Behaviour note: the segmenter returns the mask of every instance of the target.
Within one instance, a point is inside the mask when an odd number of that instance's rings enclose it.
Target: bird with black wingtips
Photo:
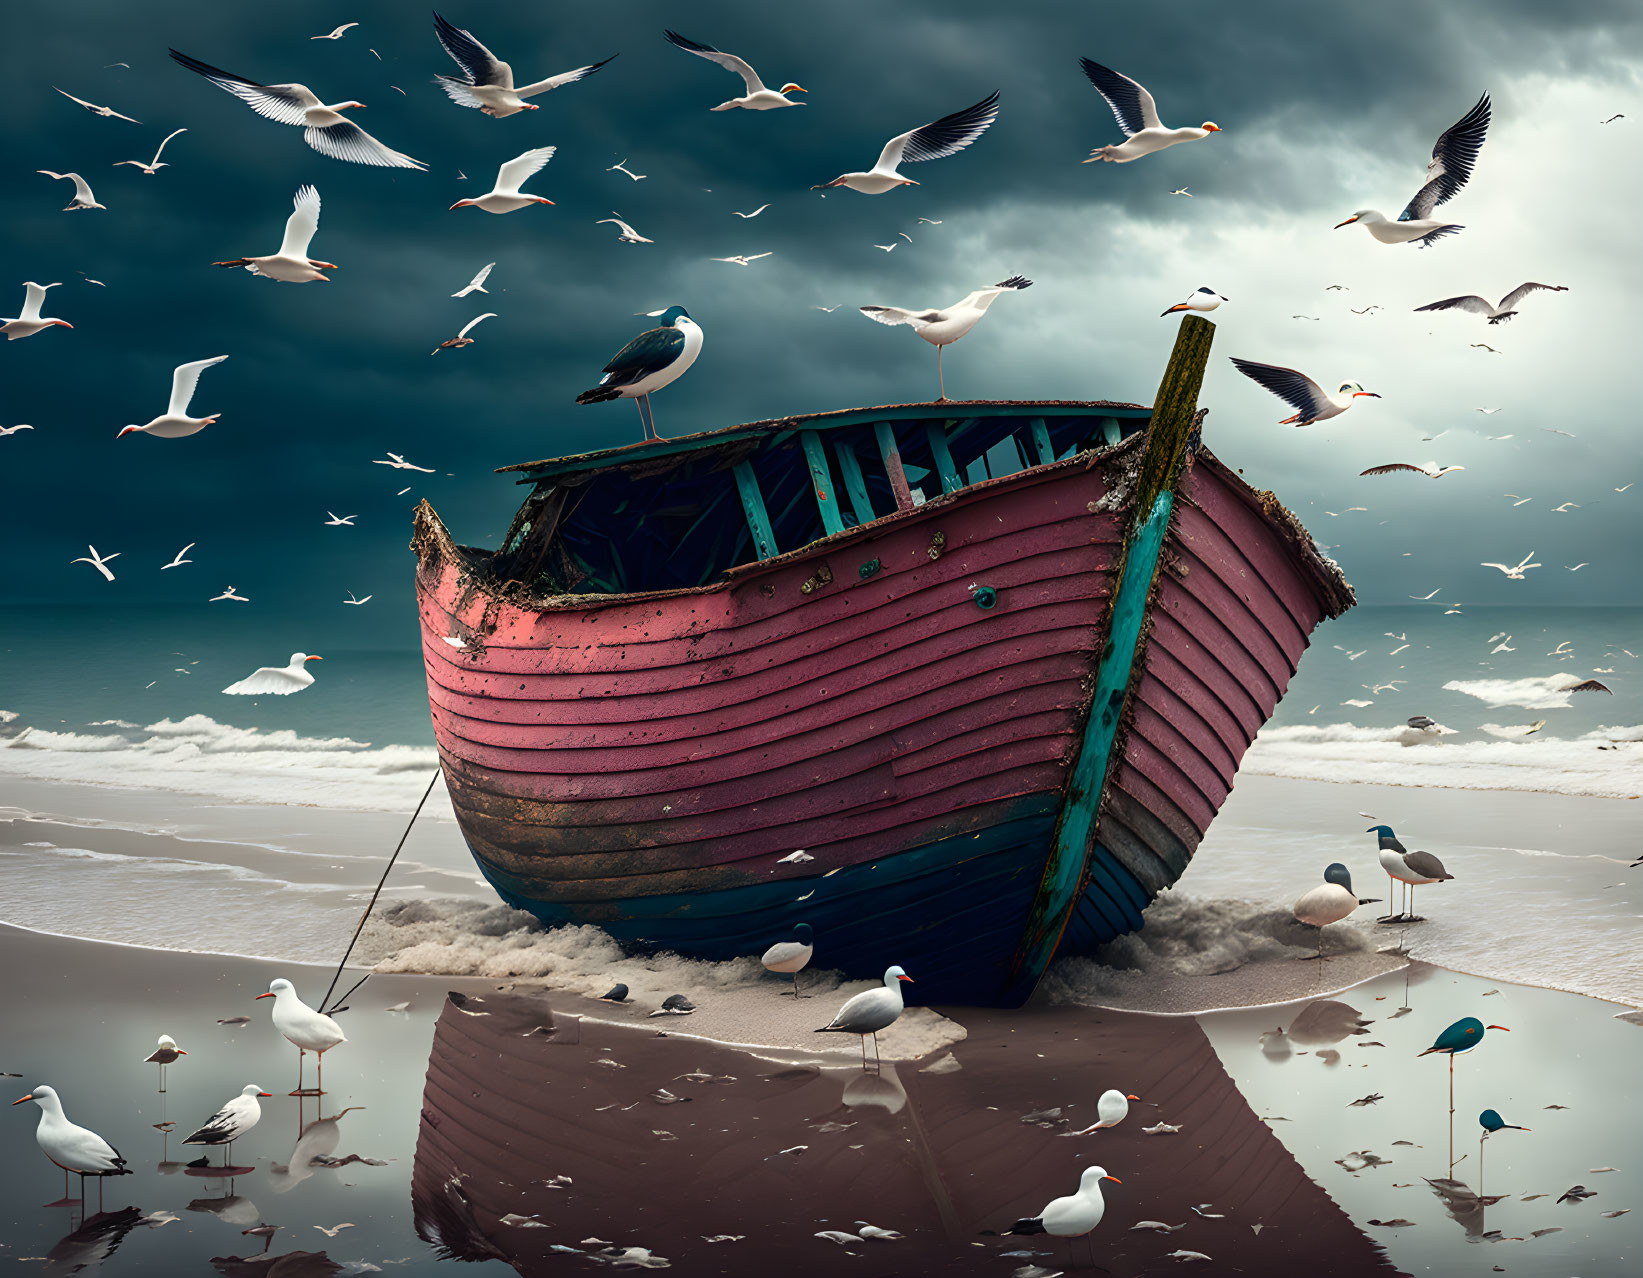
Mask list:
[[[779,942],[768,948],[760,960],[766,970],[783,974],[791,973],[793,978],[793,995],[799,998],[798,973],[808,965],[814,953],[813,928],[807,923],[800,922],[794,926],[795,940]]]
[[[1498,305],[1492,305],[1485,298],[1475,295],[1456,296],[1415,308],[1416,313],[1458,309],[1485,316],[1490,325],[1497,325],[1509,321],[1517,313],[1516,308],[1523,299],[1534,291],[1568,291],[1567,286],[1555,286],[1527,281],[1503,297]]]
[[[994,301],[1008,291],[1018,291],[1031,287],[1034,282],[1020,275],[1014,275],[992,286],[974,291],[949,307],[918,310],[872,305],[858,308],[867,317],[885,325],[910,325],[919,337],[938,349],[938,385],[941,400],[945,400],[944,377],[941,365],[943,348],[965,336],[979,321]]]
[[[1200,127],[1171,129],[1161,123],[1154,98],[1148,90],[1129,77],[1086,58],[1081,58],[1080,63],[1085,75],[1106,101],[1126,138],[1124,143],[1096,148],[1083,163],[1102,161],[1121,163],[1130,162],[1179,143],[1201,139],[1223,130],[1212,121],[1205,121]]]
[[[1334,229],[1361,222],[1376,240],[1389,245],[1416,242],[1427,248],[1442,237],[1457,233],[1465,227],[1431,216],[1434,210],[1457,194],[1469,180],[1487,132],[1491,116],[1491,100],[1486,92],[1461,119],[1444,131],[1436,143],[1427,170],[1427,180],[1394,222],[1375,209],[1360,209]]]
[[[1352,890],[1349,870],[1343,863],[1329,864],[1324,873],[1324,882],[1308,891],[1294,903],[1293,913],[1298,922],[1319,928],[1318,951],[1314,958],[1323,959],[1323,929],[1331,924],[1345,919],[1362,904],[1374,903],[1377,898],[1358,898]]]
[[[894,137],[887,142],[872,169],[864,172],[848,172],[827,183],[813,186],[812,191],[844,186],[863,194],[874,195],[884,193],[901,186],[920,184],[899,173],[900,164],[927,161],[950,156],[974,143],[996,119],[998,112],[998,95],[996,91],[980,102],[925,125]]]
[[[1161,317],[1181,311],[1208,312],[1213,311],[1223,302],[1230,300],[1207,287],[1200,287],[1185,301],[1171,306],[1161,313]]]
[[[82,1200],[84,1196],[84,1181],[87,1176],[104,1177],[132,1174],[119,1152],[98,1134],[67,1119],[62,1103],[55,1089],[47,1085],[37,1085],[27,1094],[15,1101],[14,1106],[33,1100],[41,1111],[36,1133],[37,1144],[48,1158],[65,1172],[65,1200],[67,1196],[67,1175],[71,1172],[80,1175]]]
[[[443,48],[462,70],[462,77],[436,75],[435,80],[456,105],[479,110],[490,117],[500,119],[528,110],[539,110],[539,105],[522,100],[587,78],[597,72],[616,56],[516,88],[511,65],[499,59],[468,30],[457,27],[434,11],[436,34]]]
[[[1236,369],[1295,408],[1296,413],[1278,423],[1306,426],[1338,416],[1348,410],[1358,397],[1381,397],[1378,393],[1366,391],[1358,382],[1342,383],[1336,396],[1325,392],[1318,383],[1294,369],[1231,357]]]
[[[876,1058],[878,1054],[876,1034],[892,1025],[905,1009],[900,983],[913,981],[900,966],[891,966],[884,974],[882,986],[855,995],[844,1004],[829,1024],[819,1028],[814,1032],[835,1032],[857,1034],[861,1039],[864,1069],[866,1065],[866,1037],[873,1036]]]
[[[808,92],[802,86],[792,82],[787,83],[778,91],[767,88],[750,64],[738,56],[723,52],[711,46],[687,38],[672,30],[665,30],[664,35],[669,43],[680,49],[713,62],[741,77],[747,90],[744,96],[731,99],[709,109],[716,112],[739,108],[760,111],[806,105],[789,99],[786,95],[793,92]]]
[[[1412,886],[1452,880],[1454,876],[1448,873],[1440,860],[1429,852],[1407,850],[1396,837],[1391,826],[1378,825],[1365,830],[1378,835],[1378,860],[1391,879],[1406,885],[1406,903],[1404,911],[1387,915],[1389,921],[1424,921],[1412,914]]]
[[[1078,1189],[1074,1194],[1055,1199],[1048,1203],[1037,1216],[1018,1219],[1009,1229],[1003,1231],[1005,1235],[1045,1235],[1070,1239],[1089,1235],[1100,1225],[1105,1213],[1105,1203],[1101,1191],[1101,1181],[1109,1180],[1122,1185],[1122,1180],[1107,1173],[1103,1167],[1091,1166],[1081,1173]]]
[[[684,307],[675,305],[648,315],[660,318],[660,324],[630,341],[606,364],[600,384],[576,396],[576,404],[598,403],[624,397],[636,400],[646,439],[660,438],[655,429],[649,395],[677,380],[695,361],[703,346],[704,332]]]
[[[225,1158],[231,1158],[233,1143],[258,1124],[261,1117],[259,1099],[272,1096],[255,1084],[249,1084],[227,1102],[183,1142],[185,1145],[226,1146]]]

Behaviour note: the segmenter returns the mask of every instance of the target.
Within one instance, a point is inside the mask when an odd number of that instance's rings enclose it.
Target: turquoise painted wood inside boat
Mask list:
[[[733,472],[749,529],[752,535],[755,550],[759,559],[771,558],[779,553],[760,489],[750,464],[745,459],[734,464]]]
[[[847,439],[841,438],[834,442],[834,453],[838,462],[840,474],[858,524],[864,524],[873,521],[876,517],[853,444]]]
[[[926,425],[926,437],[940,480],[943,494],[952,493],[964,486],[964,480],[959,474],[949,448],[945,429],[939,422]]]
[[[800,439],[812,479],[812,486],[822,518],[825,531],[828,535],[843,531],[844,524],[824,447],[819,436],[814,430],[800,431]]]
[[[1035,417],[1029,420],[1029,432],[1035,456],[1039,465],[1049,464],[1055,460],[1054,452],[1043,417]]]
[[[880,421],[874,424],[875,437],[896,499],[898,510],[908,510],[913,508],[909,486],[896,441],[893,424],[889,421]]]
[[[1083,888],[1098,813],[1158,561],[1173,506],[1173,492],[1163,491],[1131,540],[1112,610],[1108,636],[1102,651],[1093,698],[1047,863],[1033,928],[1024,939],[1013,966],[1020,996],[1024,1001],[1054,955],[1069,912]]]

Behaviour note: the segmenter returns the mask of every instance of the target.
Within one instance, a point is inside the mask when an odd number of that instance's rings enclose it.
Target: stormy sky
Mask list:
[[[16,315],[23,280],[58,281],[45,310],[76,325],[5,345],[0,422],[37,428],[0,440],[2,595],[10,604],[86,600],[195,608],[231,581],[268,613],[331,606],[353,589],[408,625],[410,506],[426,494],[462,541],[490,546],[511,519],[520,491],[492,467],[638,439],[631,404],[573,405],[649,310],[682,303],[707,331],[698,365],[655,401],[659,429],[674,434],[789,413],[934,398],[934,353],[908,331],[868,323],[859,304],[942,305],[1016,272],[1034,278],[946,355],[948,391],[959,398],[1152,398],[1176,325],[1157,313],[1205,283],[1226,295],[1204,393],[1209,446],[1297,511],[1371,604],[1428,593],[1467,603],[1638,603],[1643,523],[1643,459],[1633,391],[1643,189],[1642,9],[1624,0],[1359,5],[904,2],[532,4],[445,0],[444,14],[513,63],[521,83],[620,53],[599,75],[538,99],[543,109],[498,121],[450,103],[431,77],[453,71],[423,6],[377,0],[244,4],[60,0],[9,12],[0,313]],[[327,101],[362,100],[361,125],[432,166],[426,174],[334,162],[166,57],[167,45],[261,82],[303,81]],[[1487,89],[1495,119],[1472,184],[1442,211],[1468,229],[1429,250],[1384,246],[1339,220],[1366,206],[1395,216],[1419,185],[1432,142]],[[908,170],[922,185],[875,197],[807,188],[872,162],[885,140],[1000,90],[1000,120],[970,151]],[[1084,54],[1146,83],[1170,125],[1216,120],[1225,132],[1127,165],[1080,165],[1089,149],[1121,138],[1104,104],[1077,69]],[[209,263],[276,250],[296,187],[313,182],[325,203],[312,255],[339,264],[332,284],[281,285]],[[1229,354],[1297,367],[1328,386],[1355,379],[1383,396],[1303,431],[1275,424],[1291,410],[1231,369]],[[773,85],[793,79],[810,90],[801,110],[710,113],[740,82],[663,42],[664,26],[747,57]],[[193,402],[221,422],[182,441],[115,434],[162,411],[174,364],[224,353]],[[500,161],[550,143],[559,153],[528,188],[557,202],[501,217],[448,205],[488,189]],[[1530,278],[1571,290],[1532,296],[1511,325],[1412,308],[1457,293],[1499,296]],[[34,175],[41,168],[84,173],[108,211],[65,214],[69,185]],[[1397,461],[1465,466],[1443,479],[1357,477],[1366,466]],[[113,585],[71,560],[89,543],[122,554]],[[1546,566],[1512,582],[1478,563],[1532,552]],[[476,346],[429,357],[435,345],[486,309]],[[181,127],[155,177],[123,166]],[[656,243],[630,246],[597,221],[615,210]],[[98,119],[51,91],[53,85],[144,122]],[[438,471],[426,477],[371,465],[388,449]],[[449,297],[491,260],[490,296]],[[765,251],[774,255],[744,269],[708,258]],[[346,20],[361,23],[339,41],[308,39]],[[158,570],[192,540],[191,567]],[[326,512],[359,516],[354,528],[324,527]]]

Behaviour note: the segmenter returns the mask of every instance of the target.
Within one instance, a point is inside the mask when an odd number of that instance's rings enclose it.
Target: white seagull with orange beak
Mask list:
[[[1357,397],[1381,397],[1377,393],[1365,391],[1357,382],[1341,383],[1337,395],[1330,395],[1317,383],[1296,370],[1232,357],[1232,361],[1239,371],[1296,408],[1298,412],[1278,423],[1304,426],[1335,417],[1347,411]]]
[[[1223,302],[1230,300],[1206,287],[1200,287],[1185,301],[1169,307],[1161,316],[1183,311],[1206,312],[1214,311]]]
[[[1436,143],[1427,170],[1427,180],[1394,222],[1375,209],[1360,209],[1333,229],[1361,222],[1376,240],[1389,245],[1416,242],[1427,248],[1441,238],[1465,228],[1431,216],[1436,207],[1448,201],[1466,185],[1485,139],[1491,116],[1491,101],[1485,93],[1464,117],[1444,131]]]
[[[178,438],[192,435],[218,420],[220,412],[197,418],[188,416],[188,408],[203,370],[226,360],[228,356],[224,355],[181,365],[174,369],[172,390],[167,412],[143,425],[128,425],[118,433],[117,438],[133,432],[141,432],[164,438]]]
[[[320,268],[336,270],[336,264],[312,259],[307,255],[310,243],[318,228],[321,200],[317,191],[311,184],[298,188],[293,201],[294,212],[288,217],[281,246],[277,254],[261,257],[249,257],[212,263],[220,267],[242,267],[249,272],[279,282],[329,282],[329,277],[320,273]]]
[[[307,86],[297,83],[265,85],[206,64],[173,49],[168,52],[174,60],[245,102],[258,114],[279,123],[304,128],[304,140],[312,149],[331,158],[369,166],[408,168],[426,171],[426,164],[388,147],[342,115],[341,111],[366,108],[364,103],[352,100],[326,105]]]
[[[82,1199],[84,1195],[84,1178],[89,1175],[99,1177],[133,1174],[118,1151],[98,1134],[68,1120],[56,1091],[51,1086],[37,1085],[30,1092],[12,1103],[16,1105],[33,1100],[42,1112],[36,1134],[38,1146],[50,1160],[65,1171],[65,1199],[68,1173],[72,1172],[82,1177]]]
[[[556,146],[548,146],[527,151],[500,166],[494,189],[478,198],[464,198],[450,206],[451,210],[467,207],[476,207],[493,214],[506,214],[536,204],[553,205],[553,201],[543,197],[521,192],[522,184],[546,165],[556,152]]]
[[[0,325],[0,330],[6,334],[8,342],[32,336],[51,326],[60,326],[72,329],[73,325],[62,319],[53,317],[42,317],[41,312],[47,289],[60,286],[58,283],[43,285],[31,281],[25,283],[25,300],[19,317],[4,320]]]
[[[664,34],[669,43],[680,49],[713,62],[743,78],[746,89],[744,96],[728,100],[712,108],[716,112],[739,108],[760,111],[806,105],[805,103],[791,101],[785,95],[794,92],[808,92],[801,86],[790,81],[778,91],[769,90],[748,62],[738,56],[723,52],[711,46],[687,38],[672,30],[665,30]]]
[[[998,115],[998,95],[996,91],[980,102],[928,124],[894,137],[887,142],[873,168],[865,172],[848,172],[827,183],[813,186],[812,191],[843,186],[864,194],[874,195],[884,193],[901,186],[920,184],[899,173],[900,164],[921,162],[950,156],[969,146],[981,136]]]
[[[144,1059],[144,1063],[155,1063],[159,1068],[159,1093],[166,1093],[165,1078],[166,1066],[172,1064],[181,1056],[188,1053],[178,1047],[175,1040],[169,1035],[163,1034],[159,1036],[156,1050]]]
[[[290,695],[311,686],[315,681],[314,676],[305,669],[306,662],[324,659],[320,656],[293,652],[287,667],[260,667],[250,675],[222,690],[224,694],[252,696],[265,695]]]
[[[464,78],[436,76],[436,81],[458,106],[477,109],[494,118],[502,118],[540,107],[522,100],[584,79],[601,69],[611,58],[516,88],[511,66],[499,59],[467,30],[454,26],[435,11],[436,35],[447,53],[463,70]]]
[[[1106,101],[1126,138],[1124,143],[1096,148],[1083,163],[1102,161],[1121,163],[1130,162],[1179,143],[1201,139],[1223,130],[1214,122],[1206,121],[1200,127],[1171,129],[1161,123],[1154,98],[1144,87],[1129,77],[1086,58],[1081,58],[1080,63],[1087,77]]]
[[[322,1094],[323,1053],[348,1039],[334,1019],[306,1005],[300,998],[289,980],[278,978],[271,982],[268,991],[255,998],[275,998],[271,1019],[276,1029],[290,1042],[299,1047],[299,1071],[298,1088],[292,1095]],[[307,1051],[313,1051],[319,1059],[320,1080],[317,1091],[305,1091],[302,1087],[302,1061]]]

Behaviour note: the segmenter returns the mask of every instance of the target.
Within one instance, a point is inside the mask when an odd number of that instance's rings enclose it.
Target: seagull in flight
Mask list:
[[[224,355],[179,365],[174,369],[172,385],[167,411],[144,425],[128,425],[118,432],[116,439],[132,432],[141,432],[162,438],[179,438],[192,435],[217,421],[221,414],[215,413],[199,418],[189,417],[188,410],[202,372],[207,368],[223,362],[229,357]]]
[[[1348,286],[1337,284],[1327,285],[1324,291],[1350,291]]]
[[[1499,407],[1478,407],[1473,410],[1486,415],[1492,415],[1503,410]]]
[[[71,560],[71,564],[83,562],[90,564],[110,582],[115,581],[115,576],[107,566],[107,562],[119,556],[120,552],[115,552],[106,556],[99,555],[94,546],[88,546],[90,557],[82,557]]]
[[[1173,189],[1167,193],[1172,196],[1184,196],[1189,198],[1193,198],[1192,194],[1186,186],[1181,188]]]
[[[145,175],[154,175],[159,167],[167,167],[169,163],[160,161],[160,156],[168,143],[179,134],[189,131],[185,128],[179,128],[167,136],[160,144],[151,161],[130,160],[115,162],[114,167],[129,165],[139,167]]]
[[[625,167],[626,156],[622,161],[612,166],[608,167],[605,171],[619,171],[630,177],[634,181],[644,180],[648,175],[639,175],[633,173]]]
[[[338,40],[351,28],[359,26],[359,22],[348,22],[337,27],[329,33],[310,37],[311,40]]]
[[[1412,599],[1422,601],[1428,601],[1435,597],[1436,594],[1440,592],[1442,588],[1440,587],[1431,592],[1425,596],[1408,596]]]
[[[27,430],[31,431],[35,429],[32,425],[26,424],[21,424],[8,427],[0,426],[0,437],[10,436],[21,431]]]
[[[1588,566],[1590,561],[1586,561],[1574,566],[1565,566],[1567,571],[1576,572],[1585,567]]]
[[[1635,480],[1622,487],[1618,487],[1613,489],[1616,493],[1623,493],[1633,486]],[[12,429],[21,429],[20,427]]]
[[[794,92],[808,92],[802,86],[791,82],[787,83],[778,91],[772,91],[765,86],[755,70],[744,59],[690,39],[668,29],[664,34],[669,43],[680,49],[713,62],[742,78],[746,91],[745,96],[730,99],[712,108],[712,112],[739,108],[760,111],[805,105],[791,100],[785,95]]]
[[[1491,353],[1500,353],[1497,349],[1484,343],[1473,343],[1469,345],[1473,348],[1481,348]]]
[[[1561,513],[1566,513],[1570,508],[1577,509],[1581,508],[1580,504],[1569,501],[1566,502],[1557,507],[1553,508],[1554,512]]]
[[[328,520],[324,521],[325,526],[354,526],[353,521],[359,516],[353,515],[345,517],[338,517],[332,512],[328,511]]]
[[[733,210],[733,215],[746,219],[750,219],[758,216],[764,211],[770,207],[770,203],[765,203],[751,213],[745,213]]]
[[[943,220],[930,219],[926,217],[920,217],[916,220],[918,224],[940,225],[943,224]]]
[[[1464,227],[1432,217],[1434,210],[1457,194],[1467,184],[1485,139],[1491,116],[1491,103],[1487,93],[1459,120],[1443,132],[1435,145],[1427,169],[1427,179],[1394,222],[1375,209],[1361,209],[1335,226],[1335,230],[1357,222],[1363,224],[1377,241],[1387,244],[1417,242],[1426,248],[1445,236],[1457,233]]]
[[[434,77],[454,103],[499,119],[528,110],[539,110],[539,105],[522,100],[587,78],[607,64],[611,58],[516,88],[511,66],[499,59],[467,30],[454,26],[435,11],[434,16],[437,37],[447,53],[463,71],[462,77],[438,76]]]
[[[1480,566],[1496,568],[1503,572],[1507,578],[1520,580],[1524,579],[1527,570],[1543,565],[1531,561],[1535,552],[1531,551],[1516,566],[1509,566],[1502,563],[1489,562],[1481,563]]]
[[[140,124],[141,122],[106,107],[97,105],[86,101],[53,86],[56,91],[82,107],[92,113],[107,118],[116,118]]]
[[[416,471],[422,473],[435,473],[433,468],[424,468],[410,463],[398,454],[387,452],[386,457],[390,460],[374,459],[372,464],[378,464],[388,466],[396,469]]]
[[[1484,297],[1473,295],[1452,297],[1416,308],[1416,313],[1458,309],[1485,316],[1489,325],[1497,325],[1509,321],[1517,312],[1516,308],[1523,299],[1534,291],[1568,291],[1567,286],[1557,286],[1527,281],[1503,297],[1498,305],[1491,305]]]
[[[1464,470],[1465,466],[1444,466],[1440,468],[1432,466],[1422,466],[1404,463],[1393,463],[1375,466],[1360,472],[1360,476],[1378,476],[1403,471],[1419,473],[1431,479],[1437,479],[1450,472]]]
[[[196,543],[189,543],[179,551],[171,562],[161,566],[161,571],[194,562],[192,560],[184,558],[187,553]]]
[[[0,332],[4,332],[8,341],[15,341],[35,335],[52,326],[62,326],[72,330],[73,325],[64,320],[54,317],[43,317],[41,313],[47,290],[58,287],[58,283],[43,285],[30,281],[25,283],[25,299],[19,316],[0,321]]]
[[[843,186],[867,195],[883,194],[900,186],[919,184],[899,173],[902,163],[927,161],[951,156],[975,142],[996,119],[998,112],[998,95],[996,91],[976,104],[894,137],[887,142],[872,169],[864,172],[848,172],[827,183],[813,186],[812,191]]]
[[[616,224],[619,229],[619,242],[638,244],[654,243],[655,241],[641,235],[636,231],[617,214],[613,213],[613,217],[599,220],[594,224]]]
[[[1353,308],[1349,308],[1353,314],[1362,315],[1384,308],[1376,304],[1372,304],[1363,309]]]
[[[771,252],[760,253],[760,254],[710,258],[710,260],[735,264],[742,266],[749,266],[753,261],[772,256]]]
[[[211,597],[208,602],[226,601],[245,602],[249,602],[249,598],[235,593],[235,587],[232,584],[217,596]]]
[[[888,253],[900,245],[893,243],[886,245],[875,244],[872,246]]]
[[[457,336],[440,343],[430,354],[437,355],[439,351],[448,348],[454,348],[459,349],[473,343],[477,340],[467,336],[470,330],[486,319],[495,317],[495,313],[484,313],[469,321],[459,332]]]
[[[1618,113],[1599,123],[1605,125],[1613,122],[1617,120],[1625,118],[1624,113]]]
[[[1329,395],[1314,381],[1296,370],[1233,357],[1232,362],[1239,371],[1293,406],[1298,412],[1278,423],[1303,426],[1330,419],[1347,411],[1358,397],[1380,397],[1378,393],[1365,391],[1358,382],[1341,383],[1337,395]]]
[[[341,601],[346,605],[362,605],[370,601],[374,596],[369,594],[363,598],[356,598],[354,592],[350,591],[348,599]]]
[[[1513,499],[1514,508],[1532,501],[1533,497],[1522,497],[1518,494],[1504,493],[1503,496],[1509,499]]]
[[[287,218],[280,248],[275,254],[214,262],[215,266],[226,268],[240,267],[253,274],[278,282],[329,282],[330,277],[321,274],[321,269],[337,270],[337,264],[310,258],[308,252],[312,239],[317,232],[321,208],[321,197],[313,185],[300,186],[293,197],[293,211]]]
[[[65,211],[106,210],[106,206],[97,202],[89,185],[81,175],[73,172],[59,173],[47,170],[36,171],[55,180],[69,180],[74,183],[75,193]]]
[[[1080,63],[1086,76],[1106,101],[1126,139],[1124,143],[1096,148],[1083,163],[1106,161],[1120,163],[1130,162],[1179,143],[1205,138],[1223,130],[1213,122],[1207,120],[1198,128],[1171,129],[1161,123],[1154,98],[1144,87],[1129,77],[1086,58],[1081,58]]]
[[[463,298],[476,291],[487,293],[489,291],[482,286],[497,263],[493,262],[485,265],[465,287],[449,296],[456,298]]]
[[[837,304],[833,306],[814,306],[811,308],[831,314],[840,308],[844,304]],[[30,426],[28,429],[32,429]]]
[[[526,208],[533,204],[553,205],[554,201],[521,190],[522,184],[542,169],[554,155],[557,149],[554,145],[526,151],[499,166],[498,175],[492,190],[477,198],[464,198],[450,206],[451,210],[466,207],[476,207],[493,214],[500,215]]]

